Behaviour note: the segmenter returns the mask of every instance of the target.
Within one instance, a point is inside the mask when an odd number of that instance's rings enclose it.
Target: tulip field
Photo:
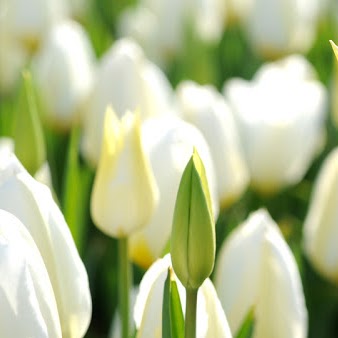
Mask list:
[[[0,5],[0,338],[338,338],[338,0],[186,0],[1,0]]]

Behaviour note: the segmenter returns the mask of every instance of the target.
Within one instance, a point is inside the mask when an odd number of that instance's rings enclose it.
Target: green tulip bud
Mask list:
[[[209,190],[203,163],[195,148],[193,154],[186,167],[183,173],[178,192],[176,202],[174,213],[171,243],[171,254],[173,267],[178,278],[187,289],[198,289],[203,282],[211,273],[213,269],[215,257],[215,227]]]

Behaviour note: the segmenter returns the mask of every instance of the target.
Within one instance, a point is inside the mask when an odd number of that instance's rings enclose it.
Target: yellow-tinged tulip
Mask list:
[[[137,338],[162,337],[162,311],[163,293],[164,285],[171,262],[169,253],[164,258],[156,260],[145,274],[141,282],[134,309],[134,318],[137,329]],[[197,311],[196,338],[230,338],[232,337],[227,320],[216,292],[211,280],[207,278],[199,289],[197,299]],[[173,277],[177,284],[179,294],[183,311],[184,311],[186,299],[186,294],[183,286],[175,274]]]
[[[183,173],[178,192],[175,206],[171,242],[171,253],[173,265],[176,274],[184,286],[188,289],[197,289],[211,273],[213,269],[215,257],[215,226],[213,217],[211,200],[205,170],[202,162],[195,148],[194,152]]]
[[[335,55],[337,59],[338,62],[338,47],[331,39],[330,41],[331,45],[333,49]]]
[[[94,183],[91,204],[91,214],[96,225],[106,234],[113,237],[124,237],[129,235],[146,224],[152,215],[157,202],[158,192],[156,184],[148,158],[145,155],[141,141],[140,124],[140,119],[139,115],[128,112],[119,120],[111,108],[107,108],[104,125],[104,133],[101,154]]]
[[[43,260],[39,251],[32,237],[23,224],[15,216],[8,212],[0,209],[0,314],[0,337],[23,337],[62,338],[59,316],[52,285]]]
[[[309,210],[304,225],[304,247],[307,255],[315,267],[321,273],[326,277],[338,285],[338,252],[337,248],[338,234],[338,147],[336,147],[329,155],[324,162],[315,183]]]

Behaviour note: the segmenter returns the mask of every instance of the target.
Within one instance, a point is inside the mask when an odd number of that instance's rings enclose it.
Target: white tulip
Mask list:
[[[131,40],[125,39],[121,39],[114,43],[110,50],[105,54],[99,64],[92,94],[90,98],[84,119],[84,124],[82,150],[84,156],[92,166],[96,166],[98,162],[101,146],[103,131],[104,116],[107,106],[111,106],[118,116],[121,117],[128,111],[132,111],[139,110],[142,118],[164,114],[170,109],[171,105],[172,90],[170,84],[161,70],[147,60],[139,46]]]
[[[332,41],[330,41],[332,47],[336,58],[337,62],[335,62],[334,71],[334,77],[332,87],[332,119],[336,127],[338,128],[338,63],[338,46]]]
[[[176,198],[182,174],[193,152],[195,146],[204,164],[206,170],[211,196],[214,215],[217,219],[219,209],[218,205],[216,177],[214,167],[209,148],[201,132],[194,126],[180,119],[168,116],[150,119],[144,122],[142,126],[142,139],[145,151],[149,157],[154,175],[159,189],[159,198],[158,205],[151,219],[143,230],[137,232],[130,237],[129,246],[132,260],[143,267],[149,267],[153,261],[161,256],[170,237],[174,210]]]
[[[58,312],[54,295],[50,280],[43,261],[39,252],[31,236],[22,223],[13,215],[5,211],[0,209],[0,307],[1,311],[0,322],[0,337],[26,337],[49,338],[62,338]]]
[[[134,310],[134,319],[138,330],[136,338],[149,337],[154,337],[158,338],[162,337],[162,308],[164,284],[167,276],[168,270],[171,265],[170,255],[168,254],[163,258],[156,261],[145,274],[140,284],[139,294],[136,299]],[[197,304],[196,335],[197,338],[231,338],[232,336],[223,310],[213,285],[208,277],[199,289],[198,293]],[[173,276],[177,284],[183,312],[185,307],[185,289],[176,276]]]
[[[183,81],[177,88],[178,105],[184,119],[193,124],[202,132],[209,145],[216,171],[219,202],[222,207],[227,206],[237,200],[244,191],[248,183],[249,179],[248,172],[241,147],[237,128],[231,111],[223,97],[211,86],[200,86],[190,81]]]
[[[9,211],[23,223],[33,238],[40,252],[49,275],[56,299],[62,330],[63,337],[78,338],[83,337],[88,327],[91,316],[91,299],[86,270],[79,256],[69,229],[61,212],[52,197],[50,190],[44,185],[32,178],[19,162],[13,154],[6,161],[0,163],[0,208]]]
[[[142,146],[141,135],[140,119],[139,115],[128,112],[124,115],[120,121],[112,110],[108,108],[106,113],[104,129],[104,134],[101,155],[94,182],[91,200],[91,214],[94,222],[99,229],[110,236],[118,238],[130,236],[135,231],[145,226],[149,221],[156,206],[158,198],[158,192],[154,176],[147,156]]]
[[[284,239],[277,225],[265,210],[261,209],[251,214],[245,222],[234,230],[222,245],[216,262],[215,273],[215,286],[229,323],[232,332],[236,334],[250,309],[254,309],[255,322],[253,338],[260,338],[272,337],[277,338],[305,338],[307,334],[307,313],[301,281],[296,262],[290,249]]]
[[[257,52],[263,56],[269,58],[297,52],[304,53],[308,51],[312,45],[316,36],[316,31],[318,18],[321,13],[320,8],[320,1],[316,0],[305,1],[301,0],[254,0],[247,16],[244,24],[249,41]]]
[[[44,110],[46,121],[54,127],[64,129],[71,129],[72,125],[78,122],[81,114],[86,104],[92,86],[94,71],[94,52],[91,46],[89,39],[81,25],[73,21],[63,21],[52,29],[46,37],[33,61],[33,75]]]
[[[185,1],[175,0],[162,0],[158,1],[148,0],[144,0],[139,2],[137,6],[127,8],[122,14],[118,23],[118,28],[120,36],[132,36],[143,48],[150,59],[164,68],[172,56],[178,54],[184,46],[188,26],[202,41],[214,43],[219,41],[222,36],[226,19],[224,1],[220,0]]]
[[[2,19],[8,30],[10,37],[24,44],[28,49],[37,47],[35,46],[40,43],[44,36],[52,26],[66,17],[68,13],[67,3],[63,0],[4,0],[1,5]]]
[[[338,285],[338,253],[337,249],[338,231],[338,147],[336,147],[328,156],[325,160],[316,179],[308,212],[305,220],[303,232],[304,236],[303,241],[306,254],[316,269],[326,277]]]
[[[314,72],[310,64],[301,56],[294,55],[276,62],[263,65],[251,82],[240,79],[233,79],[225,84],[224,91],[229,103],[233,110],[240,134],[247,162],[250,172],[253,186],[262,192],[269,193],[276,191],[286,186],[298,183],[302,179],[319,150],[323,140],[324,125],[327,96],[325,87],[314,77]]]

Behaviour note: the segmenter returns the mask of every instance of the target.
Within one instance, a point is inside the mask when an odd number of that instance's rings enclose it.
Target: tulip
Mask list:
[[[317,23],[321,13],[320,6],[316,0],[312,0],[305,2],[301,0],[292,1],[288,0],[255,0],[252,5],[244,22],[245,29],[249,41],[257,53],[266,58],[274,58],[293,53],[306,53],[312,46],[316,36]]]
[[[10,38],[21,43],[26,48],[30,50],[35,49],[41,42],[44,36],[52,26],[66,17],[68,13],[67,3],[63,0],[4,0],[2,18],[4,24],[7,28],[8,32]]]
[[[0,209],[0,255],[1,259],[0,270],[1,277],[0,282],[0,306],[1,310],[0,323],[0,337],[37,337],[62,338],[58,312],[53,290],[47,271],[41,256],[31,236],[23,224],[13,215],[5,211]]]
[[[0,208],[9,211],[19,219],[25,226],[34,240],[40,252],[49,275],[55,296],[62,330],[62,337],[78,338],[83,337],[88,327],[91,316],[91,301],[87,273],[77,251],[69,229],[62,214],[53,199],[49,188],[32,178],[19,162],[15,156],[11,155],[6,161],[0,163]]]
[[[74,21],[65,21],[53,27],[46,37],[39,51],[35,57],[33,63],[33,75],[36,83],[46,120],[52,127],[67,130],[79,121],[82,112],[92,86],[94,67],[94,53],[89,40],[84,29],[79,24]]]
[[[164,0],[156,2],[147,1],[140,1],[137,6],[131,7],[122,12],[118,25],[118,29],[120,36],[131,36],[141,45],[152,60],[163,67],[167,65],[173,55],[177,55],[183,49],[187,36],[187,28],[190,28],[197,37],[204,42],[211,43],[216,43],[221,39],[225,24],[225,5],[223,1],[215,0],[193,1],[189,2]]]
[[[139,115],[128,112],[120,121],[112,110],[108,107],[106,115],[104,129],[104,135],[100,160],[97,171],[94,183],[91,201],[91,213],[95,224],[105,233],[110,236],[119,238],[124,237],[128,237],[132,233],[146,225],[152,215],[156,205],[158,192],[155,179],[153,175],[149,161],[143,149],[141,141],[140,120]]]
[[[305,251],[307,256],[317,270],[324,276],[334,283],[338,284],[338,254],[336,245],[338,237],[338,147],[336,147],[328,156],[323,163],[315,183],[308,212],[305,221],[303,231],[303,242]]]
[[[333,92],[332,97],[332,109],[333,123],[334,121],[336,127],[338,128],[338,63],[335,63],[334,72]],[[332,47],[336,58],[338,62],[338,46],[336,45],[335,45],[333,41],[330,41]]]
[[[206,141],[200,131],[192,125],[180,119],[173,117],[159,117],[145,121],[142,126],[142,139],[145,151],[149,157],[151,164],[159,190],[159,199],[158,204],[151,219],[143,230],[139,231],[132,235],[129,242],[131,259],[136,263],[144,268],[148,268],[155,260],[161,256],[170,237],[176,197],[181,177],[185,167],[191,156],[194,146],[200,154],[205,166],[209,185],[212,203],[212,208],[215,220],[218,215],[218,207],[216,187],[216,178],[212,158]]]
[[[258,190],[264,193],[270,193],[275,192],[286,186],[296,184],[302,179],[319,150],[323,140],[324,125],[327,97],[325,87],[315,78],[313,69],[304,57],[294,55],[276,62],[264,65],[259,69],[251,82],[240,79],[233,79],[225,84],[224,91],[233,110],[236,121],[238,125],[247,163],[251,174],[252,185]]]
[[[161,70],[147,60],[139,46],[131,40],[126,39],[122,39],[115,42],[109,51],[106,52],[100,61],[94,82],[93,89],[84,117],[84,125],[82,145],[82,152],[85,158],[92,167],[96,167],[99,159],[103,132],[104,116],[107,106],[111,105],[113,109],[120,118],[128,111],[135,111],[137,108],[140,112],[142,119],[156,115],[163,114],[171,108],[171,102],[172,90],[170,84]]]
[[[172,261],[175,272],[179,279],[186,289],[198,289],[206,278],[210,276],[214,265],[216,244],[215,239],[215,225],[212,210],[210,194],[204,166],[195,148],[193,153],[183,173],[177,195],[175,206],[171,239],[171,253]],[[203,244],[204,250],[200,249]]]
[[[176,91],[178,99],[178,105],[182,113],[184,119],[193,124],[202,132],[209,145],[216,171],[217,177],[219,202],[222,207],[228,206],[238,199],[244,191],[248,183],[249,179],[248,172],[241,147],[238,133],[232,113],[224,99],[213,86],[202,86],[190,81],[184,81],[177,87]]]
[[[284,239],[277,225],[272,219],[266,210],[260,209],[250,215],[248,219],[231,233],[221,247],[215,267],[215,286],[230,326],[232,332],[237,333],[248,312],[253,308],[255,320],[253,337],[260,338],[270,337],[281,338],[307,338],[307,314],[300,276],[294,256]]]
[[[134,309],[134,319],[138,330],[136,338],[149,337],[162,337],[162,306],[164,285],[167,275],[168,269],[171,265],[170,255],[166,255],[165,257],[156,261],[147,271],[143,277],[141,282]],[[197,324],[196,337],[201,338],[213,337],[228,338],[232,337],[225,315],[213,285],[210,279],[206,279],[199,290],[197,304]],[[173,277],[177,284],[182,306],[184,309],[185,299],[185,293],[182,285],[176,276]]]

